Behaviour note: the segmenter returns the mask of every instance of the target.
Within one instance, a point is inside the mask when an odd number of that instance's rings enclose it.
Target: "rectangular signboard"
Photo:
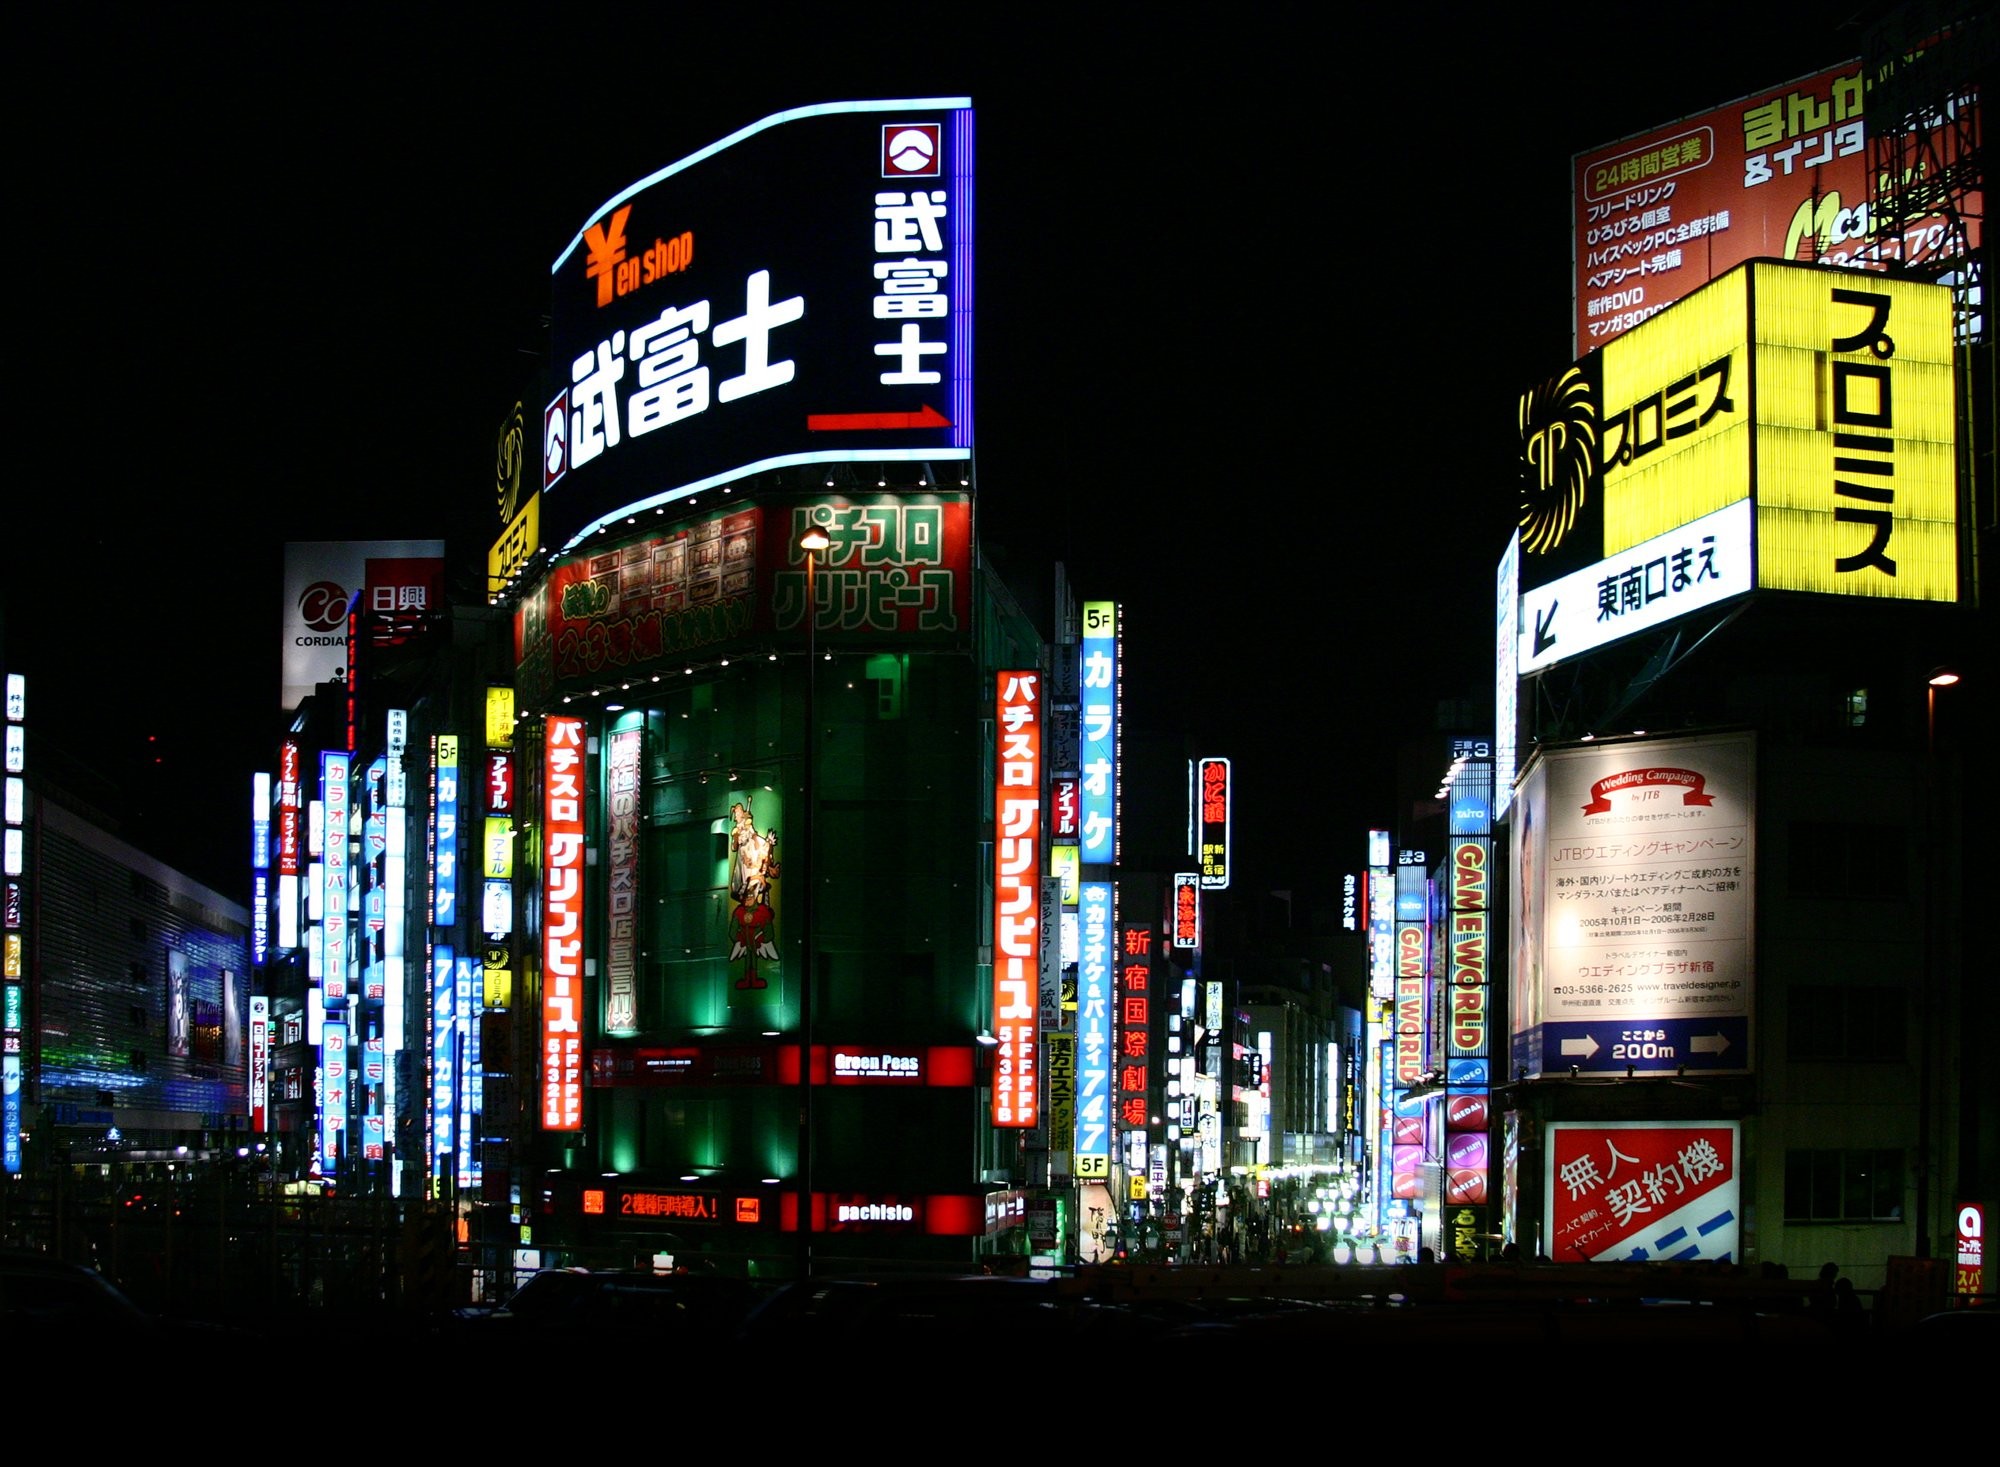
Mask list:
[[[1520,673],[1536,672],[1566,657],[1756,589],[1948,602],[1960,597],[1956,470],[1956,410],[1950,291],[1939,285],[1761,261],[1733,271],[1522,395],[1517,483]],[[1748,502],[1752,521],[1720,514]]]
[[[1039,1119],[1041,936],[1040,816],[1043,768],[1042,678],[1033,670],[1012,670],[997,673],[996,702],[997,740],[995,780],[993,913],[992,1018],[996,1039],[991,1120],[996,1127],[1028,1128]]]
[[[635,183],[599,207],[552,266],[551,354],[561,391],[544,407],[539,508],[542,545],[566,551],[615,518],[674,502],[730,480],[790,465],[837,462],[921,464],[969,460],[971,449],[973,118],[969,97],[834,102],[773,114]]]
[[[1545,1251],[1553,1262],[1631,1261],[1739,1261],[1742,1215],[1740,1126],[1734,1121],[1690,1122],[1610,1121],[1582,1123],[1552,1122],[1547,1125],[1544,1188]]]
[[[1122,711],[1119,613],[1115,602],[1097,601],[1084,603],[1082,623],[1080,713],[1082,729],[1080,846],[1085,864],[1115,864],[1118,859],[1118,782],[1120,770],[1120,719]]]
[[[1940,268],[1969,241],[1956,240],[1939,197],[1893,235],[1884,235],[1871,211],[1871,143],[1862,64],[1854,61],[1576,155],[1573,160],[1574,341],[1577,354],[1603,344],[1747,260],[1763,257],[1877,271],[1900,265]],[[1952,155],[1956,113],[1977,100],[1971,93],[1946,101],[1924,126],[1941,159]],[[1966,210],[1970,246],[1978,247],[1981,210]]]
[[[1754,735],[1743,732],[1676,739],[1606,741],[1543,751],[1521,784],[1514,823],[1513,1067],[1519,1074],[1747,1071],[1753,999],[1755,848]]]

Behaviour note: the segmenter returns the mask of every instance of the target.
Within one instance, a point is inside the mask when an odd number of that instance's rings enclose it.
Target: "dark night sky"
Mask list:
[[[417,23],[386,7],[72,7],[10,11],[4,27],[17,81],[35,85],[15,106],[16,432],[0,558],[5,665],[30,674],[32,750],[66,749],[118,779],[150,767],[160,788],[134,798],[177,823],[155,852],[240,898],[250,770],[268,763],[278,730],[278,601],[285,540],[441,537],[483,568],[494,432],[540,349],[549,262],[603,201],[626,184],[775,110],[838,98],[969,94],[979,112],[978,505],[985,537],[1025,567],[1065,560],[1078,593],[1125,603],[1134,718],[1237,761],[1240,871],[1253,884],[1311,888],[1358,861],[1367,825],[1393,823],[1394,746],[1426,728],[1439,698],[1490,698],[1490,576],[1509,529],[1513,393],[1568,360],[1570,154],[1858,55],[1859,30],[1749,7],[1609,22],[1591,8],[1511,9],[1480,21],[1336,33],[1305,7],[1240,7],[1195,27],[1135,7],[1081,22],[1076,9],[1020,7],[941,29],[878,7],[730,13],[730,26],[686,21],[687,7],[429,8]]]

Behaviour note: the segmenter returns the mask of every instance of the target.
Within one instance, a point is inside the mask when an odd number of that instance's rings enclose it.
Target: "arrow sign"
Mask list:
[[[1698,1035],[1690,1037],[1689,1048],[1692,1053],[1722,1054],[1730,1047],[1728,1038],[1720,1032],[1712,1035]]]
[[[1556,639],[1551,629],[1556,609],[1560,605],[1559,601],[1551,601],[1545,616],[1538,610],[1535,617],[1534,640],[1534,653],[1538,656],[1546,652],[1555,645]]]
[[[1566,1038],[1561,1040],[1561,1051],[1564,1056],[1581,1055],[1587,1058],[1595,1055],[1600,1047],[1592,1036],[1586,1035],[1581,1038]]]
[[[951,422],[926,404],[917,412],[871,412],[836,414],[808,414],[807,422],[808,431],[833,431],[927,429],[951,426]]]

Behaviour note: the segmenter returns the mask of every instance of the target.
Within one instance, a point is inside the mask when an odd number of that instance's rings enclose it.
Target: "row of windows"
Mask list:
[[[1786,1222],[1901,1221],[1903,1214],[1905,1180],[1903,1151],[1894,1149],[1848,1148],[1840,1149],[1794,1149],[1786,1151],[1784,1213]]]
[[[1787,1042],[1789,1058],[1794,1061],[1899,1061],[1905,1057],[1905,998],[1902,989],[1888,986],[1836,986],[1793,984],[1787,991]]]

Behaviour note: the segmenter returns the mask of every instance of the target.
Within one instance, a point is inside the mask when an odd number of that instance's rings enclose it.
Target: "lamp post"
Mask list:
[[[1937,851],[1941,840],[1936,755],[1936,710],[1938,689],[1959,683],[1959,673],[1943,666],[1933,670],[1926,681],[1926,708],[1923,943],[1919,1021],[1919,1092],[1917,1152],[1916,1257],[1931,1258],[1930,1199],[1932,1188],[1932,1113],[1934,1018],[1938,974],[1937,887],[1943,864]]]
[[[816,755],[818,739],[815,720],[816,648],[816,559],[831,543],[826,531],[814,523],[806,528],[796,543],[806,558],[806,664],[803,703],[805,738],[802,778],[801,846],[806,868],[798,905],[801,971],[798,1020],[799,1102],[797,1268],[800,1279],[812,1277],[812,1195],[813,1099],[811,1075],[814,983],[813,892],[817,879],[814,837]]]

